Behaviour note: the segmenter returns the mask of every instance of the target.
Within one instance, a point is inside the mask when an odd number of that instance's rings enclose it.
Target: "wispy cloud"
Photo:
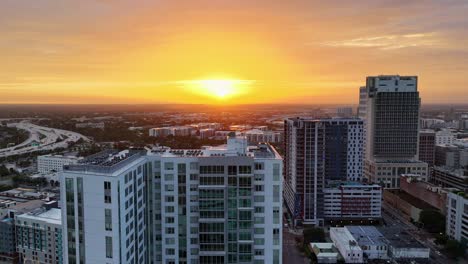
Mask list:
[[[365,37],[356,38],[347,40],[331,41],[326,42],[322,43],[322,45],[334,47],[346,47],[369,48],[377,48],[383,50],[389,50],[407,48],[413,47],[432,46],[436,46],[439,42],[435,33],[417,33],[413,34],[400,34],[388,35]]]

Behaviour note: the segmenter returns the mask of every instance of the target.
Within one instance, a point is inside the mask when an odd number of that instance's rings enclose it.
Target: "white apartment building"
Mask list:
[[[67,263],[63,258],[62,241],[61,209],[52,208],[47,211],[35,211],[28,213],[15,216],[17,250],[19,254],[21,263],[52,263],[56,264]]]
[[[249,143],[256,143],[265,142],[274,143],[278,143],[282,141],[282,133],[277,131],[269,131],[257,129],[251,129],[253,130],[248,130],[241,133],[247,138],[247,139]]]
[[[42,156],[38,156],[37,159],[37,168],[39,173],[45,173],[43,174],[49,173],[53,171],[57,172],[61,172],[63,170],[63,166],[66,165],[74,164],[78,162],[79,158],[73,156],[51,155],[44,155]]]
[[[444,120],[440,119],[422,118],[420,120],[420,124],[422,129],[428,129],[433,128],[438,125],[444,124],[445,122]]]
[[[468,221],[467,223],[468,215],[468,199],[465,193],[461,192],[459,193],[449,192],[447,198],[447,205],[446,228],[446,234],[450,237],[459,241],[468,239]]]
[[[436,134],[436,145],[451,145],[454,143],[455,137],[451,130],[446,129],[442,129],[444,130],[437,131]]]
[[[156,137],[164,137],[172,135],[173,136],[188,136],[192,135],[192,131],[194,131],[194,128],[190,126],[173,126],[169,127],[153,128],[149,129],[149,136]]]
[[[363,251],[356,240],[348,230],[344,227],[330,227],[330,237],[336,247],[339,251],[346,263],[363,263]]]
[[[378,185],[366,185],[353,182],[343,182],[331,184],[324,189],[324,217],[329,220],[337,219],[342,220],[356,220],[361,219],[368,220],[381,218],[382,196],[382,187]]]
[[[146,263],[148,259],[147,241],[146,202],[146,180],[149,176],[148,161],[138,152],[119,152],[107,151],[90,156],[78,164],[66,166],[61,178],[61,192],[63,228],[63,248],[68,249],[63,252],[63,257],[66,263]]]
[[[229,137],[226,145],[194,150],[173,150],[166,148],[159,148],[146,152],[127,153],[124,157],[119,153],[91,157],[81,164],[70,166],[63,173],[62,195],[64,200],[68,189],[70,199],[66,202],[77,204],[72,211],[64,210],[64,216],[69,214],[69,219],[79,220],[78,208],[83,208],[84,224],[71,227],[75,237],[65,239],[65,244],[70,243],[77,249],[70,257],[76,259],[83,258],[90,263],[237,263],[282,263],[282,176],[282,159],[272,146],[265,144],[248,147],[245,137]],[[83,252],[79,250],[78,231],[80,226],[84,229]],[[81,207],[79,196],[85,206]]]

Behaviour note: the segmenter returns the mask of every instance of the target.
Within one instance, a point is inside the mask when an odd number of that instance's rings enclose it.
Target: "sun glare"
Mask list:
[[[222,98],[226,98],[236,93],[235,89],[236,89],[234,84],[235,82],[231,80],[201,80],[199,83],[201,87],[201,88],[205,89],[207,93],[214,95],[215,97]]]
[[[191,91],[194,93],[214,98],[218,100],[226,100],[229,98],[235,97],[246,93],[249,85],[252,82],[247,80],[225,79],[203,79],[200,80],[183,81],[184,85]]]

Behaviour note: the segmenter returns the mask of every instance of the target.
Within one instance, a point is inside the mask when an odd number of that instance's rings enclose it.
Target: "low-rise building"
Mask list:
[[[54,263],[58,264],[63,263],[62,238],[61,211],[62,210],[54,208],[47,211],[23,214],[15,216],[17,243],[17,249],[19,254],[20,260],[25,263]]]
[[[199,132],[199,137],[202,139],[208,139],[214,136],[215,134],[215,130],[212,128],[203,128],[205,129],[200,129]]]
[[[459,241],[468,240],[468,196],[463,192],[451,192],[448,194],[447,205],[446,230],[446,234],[450,237]]]
[[[316,255],[318,264],[319,263],[337,263],[337,261],[339,257],[339,253],[333,243],[310,243],[309,247],[312,252]]]
[[[249,142],[250,143],[256,143],[265,142],[274,143],[278,143],[282,141],[282,133],[277,131],[267,131],[256,129],[251,129],[253,130],[248,130],[243,132],[242,134],[245,135]]]
[[[387,241],[389,257],[396,259],[429,259],[430,255],[430,249],[426,247],[416,240],[413,235],[404,230],[399,227],[377,227],[378,231],[384,236]]]
[[[65,165],[76,164],[80,159],[77,157],[73,156],[51,155],[44,155],[42,156],[38,156],[37,161],[38,172],[40,173],[44,173],[44,174],[52,172],[62,172],[63,170],[63,166]]]
[[[442,130],[436,132],[436,145],[449,145],[453,144],[455,137],[451,130],[446,129],[442,129]]]
[[[149,131],[149,136],[155,137],[159,137],[174,136],[190,136],[194,130],[194,128],[190,126],[171,126],[171,127],[151,128]]]
[[[468,165],[468,148],[460,144],[461,145],[440,145],[436,146],[435,155],[435,166],[444,166],[456,169],[462,168]]]
[[[327,187],[323,190],[324,196],[324,217],[328,220],[360,220],[375,220],[381,218],[382,196],[382,187],[376,184],[372,185],[361,184],[356,182],[330,182]]]
[[[78,123],[74,126],[77,128],[91,128],[104,129],[105,127],[105,123],[103,122],[89,122],[87,123]]]
[[[438,186],[449,188],[455,188],[463,191],[468,193],[468,169],[456,169],[448,167],[439,167],[435,166],[433,172],[433,173],[430,179],[430,182]]]
[[[378,231],[376,227],[372,226],[346,226],[345,228],[350,232],[361,248],[364,254],[364,259],[388,259],[388,249],[387,242],[382,234]]]
[[[397,209],[402,212],[402,216],[409,220],[415,221],[419,221],[419,217],[421,212],[425,210],[438,210],[426,202],[413,196],[412,195],[401,190],[392,190],[388,189],[384,191],[383,197],[385,203]]]
[[[44,205],[44,202],[40,200],[26,200],[15,198],[6,200],[0,199],[2,203],[0,204],[5,207],[0,208],[0,263],[19,263],[19,256],[17,250],[16,239],[15,216],[18,215],[38,210]]]
[[[428,164],[424,162],[420,161],[412,160],[399,160],[377,161],[373,161],[367,160],[365,163],[365,169],[364,167],[365,177],[368,182],[378,184],[385,188],[392,189],[396,189],[400,188],[400,176],[407,174],[412,174],[420,176],[422,179],[427,180],[429,175],[428,170]]]
[[[400,189],[405,192],[427,203],[436,208],[445,214],[446,210],[447,193],[451,191],[446,188],[442,188],[431,183],[424,181],[417,177],[409,175],[401,176],[400,183]]]
[[[361,248],[358,243],[352,235],[346,228],[342,227],[331,227],[330,230],[330,237],[336,247],[339,251],[346,263],[363,263],[363,252]]]

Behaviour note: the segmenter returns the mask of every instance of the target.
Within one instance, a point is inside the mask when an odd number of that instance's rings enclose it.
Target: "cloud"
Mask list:
[[[377,48],[383,50],[390,50],[415,47],[432,46],[440,45],[440,42],[437,38],[435,33],[416,33],[412,34],[400,34],[376,36],[355,38],[346,40],[333,41],[323,42],[322,45],[334,47],[344,47],[367,48]]]

